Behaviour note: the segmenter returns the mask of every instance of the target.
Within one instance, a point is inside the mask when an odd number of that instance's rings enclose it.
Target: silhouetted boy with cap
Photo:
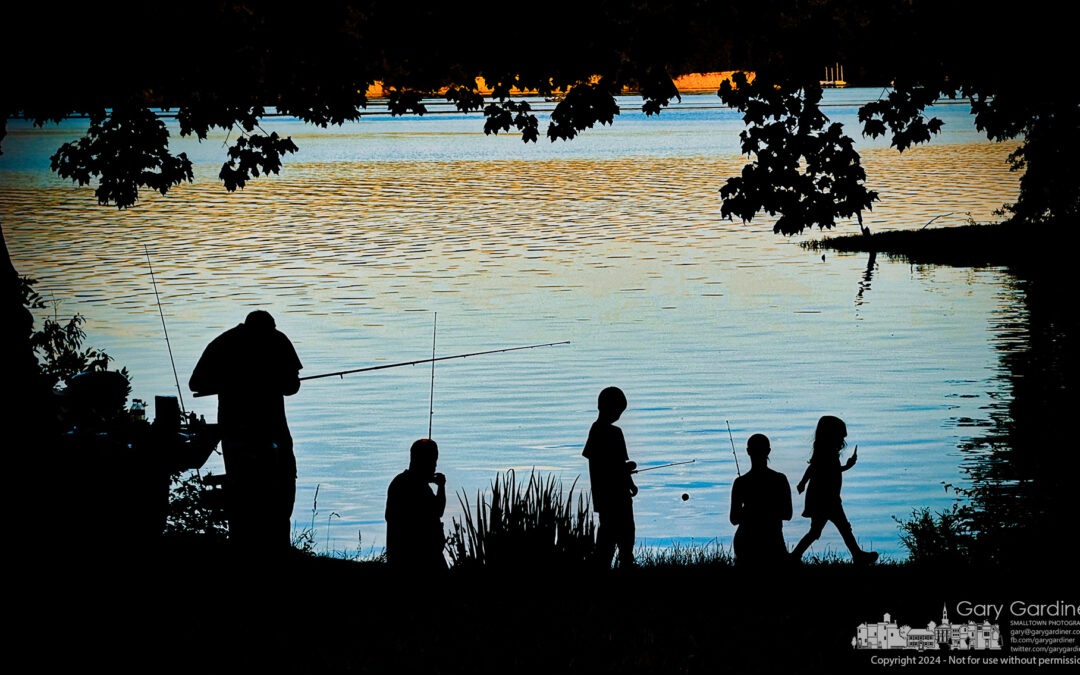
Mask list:
[[[588,459],[594,511],[599,514],[599,529],[597,537],[597,562],[604,567],[609,567],[617,546],[619,553],[619,564],[623,567],[634,566],[635,526],[631,499],[638,491],[630,477],[637,464],[629,460],[622,430],[614,424],[627,407],[626,397],[618,387],[607,387],[598,396],[598,418],[592,425],[582,455]]]

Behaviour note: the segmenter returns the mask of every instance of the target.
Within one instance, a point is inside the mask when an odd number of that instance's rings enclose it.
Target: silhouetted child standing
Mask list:
[[[853,562],[860,564],[869,564],[877,561],[878,553],[861,550],[853,534],[851,526],[844,512],[840,496],[843,472],[853,467],[857,461],[857,447],[845,464],[841,465],[838,454],[846,445],[845,439],[847,434],[846,425],[841,419],[833,416],[822,416],[819,421],[816,429],[812,455],[805,474],[796,487],[799,493],[807,490],[803,516],[811,518],[811,529],[800,541],[792,553],[794,560],[800,560],[808,547],[819,538],[827,522],[832,521],[840,533],[853,558]]]
[[[598,396],[598,418],[592,425],[582,455],[588,459],[594,511],[599,514],[599,529],[597,537],[597,559],[600,566],[609,567],[617,546],[619,553],[619,565],[628,568],[634,565],[635,526],[631,498],[637,494],[637,488],[631,479],[631,473],[637,465],[629,461],[622,430],[614,424],[626,409],[627,401],[622,391],[616,387],[607,387]]]
[[[754,434],[747,441],[747,452],[751,460],[751,468],[746,474],[736,478],[732,486],[730,522],[738,527],[733,542],[737,565],[752,567],[773,567],[788,560],[788,552],[783,534],[783,521],[792,519],[793,509],[789,482],[784,474],[771,469],[767,465],[771,447],[768,437],[762,434]]]
[[[446,563],[443,554],[445,539],[441,519],[446,505],[445,476],[437,472],[438,446],[432,439],[419,439],[410,447],[410,467],[394,478],[388,489],[385,516],[387,524],[387,542],[386,551],[388,563],[397,568],[427,571],[446,570]],[[431,488],[432,483],[437,487],[434,493]]]

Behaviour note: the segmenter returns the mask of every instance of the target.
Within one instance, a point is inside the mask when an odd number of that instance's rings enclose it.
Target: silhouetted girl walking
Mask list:
[[[840,533],[853,558],[853,562],[860,564],[871,564],[877,560],[879,554],[861,550],[853,534],[851,526],[844,512],[840,496],[843,472],[853,467],[857,461],[857,447],[845,464],[841,465],[838,453],[846,446],[845,438],[847,434],[846,425],[841,419],[833,416],[822,416],[819,421],[816,429],[812,455],[807,470],[797,486],[800,495],[806,488],[806,498],[803,516],[811,519],[810,531],[802,538],[792,553],[794,560],[800,560],[808,547],[820,537],[826,523],[831,520]]]

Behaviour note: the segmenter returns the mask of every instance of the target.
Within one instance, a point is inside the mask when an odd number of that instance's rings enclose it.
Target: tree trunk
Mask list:
[[[39,366],[30,341],[33,330],[33,315],[24,304],[19,282],[19,276],[10,258],[2,228],[0,224],[0,351],[5,361],[5,381],[9,404],[3,407],[3,423],[0,430],[7,438],[16,440],[10,447],[21,455],[32,442],[33,435],[44,433],[43,424],[47,423],[50,392],[40,376]],[[30,440],[29,444],[18,441]]]

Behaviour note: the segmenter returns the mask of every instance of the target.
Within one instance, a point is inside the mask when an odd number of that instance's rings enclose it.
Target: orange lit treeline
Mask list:
[[[717,72],[687,74],[674,79],[675,84],[680,93],[715,92],[723,81],[730,81],[735,71],[721,71]],[[368,89],[365,95],[369,98],[380,98],[386,96],[387,91],[381,82],[375,82]],[[482,78],[478,77],[475,82],[479,93],[485,96],[492,95],[493,89]],[[526,90],[511,88],[511,96],[526,96],[539,94],[534,90]],[[632,87],[623,87],[624,94],[636,93]],[[754,73],[748,73],[748,80],[753,81]],[[600,76],[595,76],[592,81],[597,81]],[[445,93],[446,87],[438,92]]]

